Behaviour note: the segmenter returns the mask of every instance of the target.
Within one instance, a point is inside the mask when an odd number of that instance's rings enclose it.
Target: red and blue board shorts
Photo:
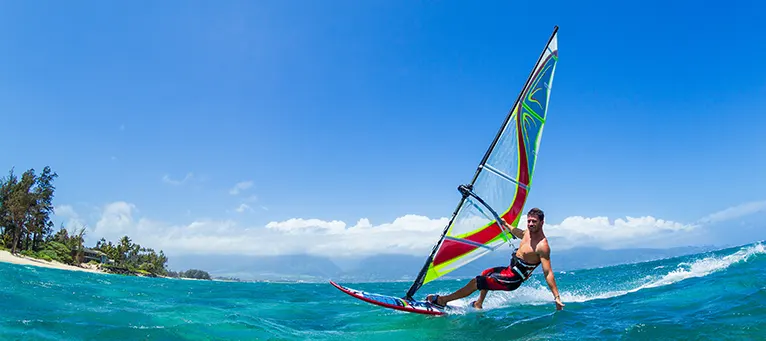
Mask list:
[[[513,271],[511,266],[505,267],[501,266],[486,269],[480,275],[476,277],[477,286],[479,290],[511,291],[516,289],[521,285],[524,280],[520,275]]]

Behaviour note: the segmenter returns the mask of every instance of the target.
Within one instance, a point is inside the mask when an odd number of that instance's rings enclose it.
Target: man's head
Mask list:
[[[541,209],[537,208],[533,208],[528,211],[527,216],[527,226],[530,231],[535,232],[541,230],[544,222],[544,213]]]

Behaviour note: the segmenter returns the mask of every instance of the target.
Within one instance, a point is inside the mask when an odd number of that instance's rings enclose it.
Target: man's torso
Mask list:
[[[526,263],[531,264],[539,264],[541,260],[537,252],[538,245],[547,239],[544,236],[536,238],[532,238],[528,231],[524,235],[522,239],[516,252],[516,256]]]

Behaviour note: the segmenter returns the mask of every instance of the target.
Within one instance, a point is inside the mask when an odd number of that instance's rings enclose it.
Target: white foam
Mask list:
[[[676,270],[669,273],[658,280],[647,284],[639,288],[648,288],[671,284],[689,278],[706,276],[711,273],[726,269],[733,264],[745,261],[754,255],[766,253],[766,248],[761,243],[739,250],[733,254],[719,258],[713,257],[709,257],[689,263],[681,263]]]
[[[746,261],[754,255],[766,253],[766,247],[760,243],[755,245],[743,248],[732,254],[724,256],[712,256],[690,262],[679,263],[675,269],[663,275],[657,276],[648,275],[637,282],[635,287],[630,289],[610,291],[590,294],[582,294],[574,292],[560,291],[561,300],[565,305],[569,302],[583,302],[610,298],[636,292],[640,290],[673,284],[691,278],[707,276],[712,273],[723,270],[734,264]],[[552,295],[546,283],[531,279],[516,291],[508,292],[497,291],[489,293],[483,305],[484,310],[494,309],[522,305],[534,305],[553,304]],[[463,299],[450,302],[450,306],[469,308],[469,303],[477,298],[475,294]],[[653,269],[663,269],[664,265]]]
[[[511,292],[497,291],[490,292],[483,303],[483,311],[513,306],[530,305],[551,304],[552,300],[552,295],[548,289],[534,279],[530,279],[525,285]],[[468,297],[450,302],[449,305],[460,309],[453,313],[461,314],[472,309],[470,303],[479,298],[475,294]],[[566,299],[563,292],[562,300]],[[440,294],[449,294],[445,292]]]

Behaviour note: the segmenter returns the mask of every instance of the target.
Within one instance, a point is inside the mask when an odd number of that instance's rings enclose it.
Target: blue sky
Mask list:
[[[766,51],[763,5],[757,2],[717,3],[701,7],[698,2],[488,2],[334,1],[330,2],[236,1],[213,3],[185,1],[109,3],[88,1],[40,7],[23,1],[0,4],[0,104],[6,148],[0,154],[2,170],[51,167],[60,175],[56,182],[57,221],[89,225],[89,239],[126,233],[147,246],[172,248],[172,241],[195,236],[184,252],[198,247],[211,252],[226,247],[246,253],[247,247],[230,247],[244,228],[259,242],[289,240],[278,233],[262,239],[264,225],[321,245],[325,233],[342,231],[367,218],[372,226],[391,223],[389,239],[406,239],[409,235],[397,231],[426,218],[431,229],[418,236],[428,248],[458,199],[457,184],[468,182],[555,25],[559,25],[560,58],[529,204],[546,210],[548,224],[564,226],[565,218],[582,216],[586,225],[596,218],[653,217],[627,229],[651,230],[667,221],[688,226],[715,212],[740,206],[731,217],[750,217],[750,225],[761,226],[766,197],[766,117],[766,68],[759,62]],[[738,235],[694,240],[700,243],[762,240],[765,234],[753,226]],[[233,196],[230,190],[243,181],[252,185]],[[673,234],[675,243],[693,242]],[[632,243],[641,244],[641,236],[633,236]]]

